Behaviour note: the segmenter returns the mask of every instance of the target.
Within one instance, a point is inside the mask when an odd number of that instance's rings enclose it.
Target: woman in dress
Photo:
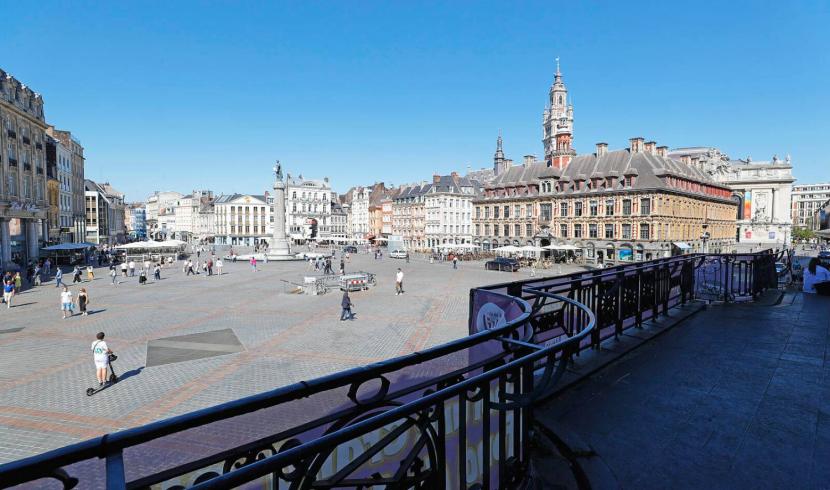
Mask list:
[[[93,281],[94,279],[94,271],[92,265],[88,265],[87,270],[87,275],[88,281]]]
[[[78,294],[77,302],[82,316],[86,316],[88,315],[87,311],[87,307],[89,303],[89,296],[85,288],[81,288]]]

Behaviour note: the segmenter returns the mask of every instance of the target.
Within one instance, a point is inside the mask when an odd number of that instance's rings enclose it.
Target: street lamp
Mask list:
[[[703,253],[706,254],[707,252],[707,248],[706,246],[708,241],[710,237],[710,232],[706,231],[709,225],[704,223],[702,226],[704,231],[703,232],[701,236]]]

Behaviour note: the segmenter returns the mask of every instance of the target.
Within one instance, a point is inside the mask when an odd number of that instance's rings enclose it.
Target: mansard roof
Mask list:
[[[722,188],[727,188],[711,180],[708,174],[695,167],[673,159],[646,152],[631,152],[628,148],[609,152],[599,157],[594,154],[576,155],[562,171],[548,166],[543,162],[514,166],[498,176],[488,187],[494,188],[526,185],[544,178],[553,178],[558,177],[563,181],[585,180],[591,178],[621,177],[628,175],[637,175],[633,188],[668,188],[660,176],[668,175]]]

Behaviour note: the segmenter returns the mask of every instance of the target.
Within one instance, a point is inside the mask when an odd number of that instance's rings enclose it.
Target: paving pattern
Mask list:
[[[256,273],[245,263],[226,263],[222,277],[184,276],[180,266],[162,270],[162,281],[140,286],[136,277],[119,278],[120,285],[112,286],[104,268],[96,270],[96,280],[71,287],[74,295],[83,286],[90,294],[90,315],[61,319],[58,290],[52,281],[16,297],[10,310],[0,306],[0,464],[116,430],[136,426],[348,368],[393,357],[465,336],[470,287],[528,277],[523,271],[515,274],[483,270],[483,263],[461,263],[456,271],[450,264],[386,259],[377,262],[367,255],[357,255],[346,266],[347,272],[362,270],[377,273],[377,287],[352,294],[357,320],[350,322],[339,322],[341,293],[336,291],[320,296],[289,294],[282,280],[302,283],[303,274],[312,274],[305,263],[261,263]],[[119,357],[114,366],[122,381],[90,398],[84,392],[95,380],[90,346],[98,331],[106,332],[106,341]],[[397,267],[404,269],[406,294],[394,295],[394,278]],[[549,273],[578,270],[565,266]]]
[[[779,305],[748,304],[710,307],[621,359],[540,408],[536,416],[555,431],[559,431],[586,448],[586,461],[594,468],[599,463],[616,481],[613,486],[606,480],[600,487],[617,486],[640,489],[661,488],[828,488],[830,479],[830,329],[830,298],[798,294],[787,295]]]

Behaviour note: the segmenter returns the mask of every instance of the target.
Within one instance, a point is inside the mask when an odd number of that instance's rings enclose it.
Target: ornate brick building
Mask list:
[[[628,148],[609,152],[606,143],[598,143],[594,154],[574,156],[562,169],[545,162],[527,161],[504,172],[485,188],[484,195],[474,201],[474,242],[486,250],[507,244],[520,245],[531,243],[536,245],[567,244],[576,246],[588,262],[617,263],[623,261],[643,260],[695,251],[729,252],[734,248],[736,207],[728,187],[713,181],[699,169],[667,157],[667,148],[633,137]]]

